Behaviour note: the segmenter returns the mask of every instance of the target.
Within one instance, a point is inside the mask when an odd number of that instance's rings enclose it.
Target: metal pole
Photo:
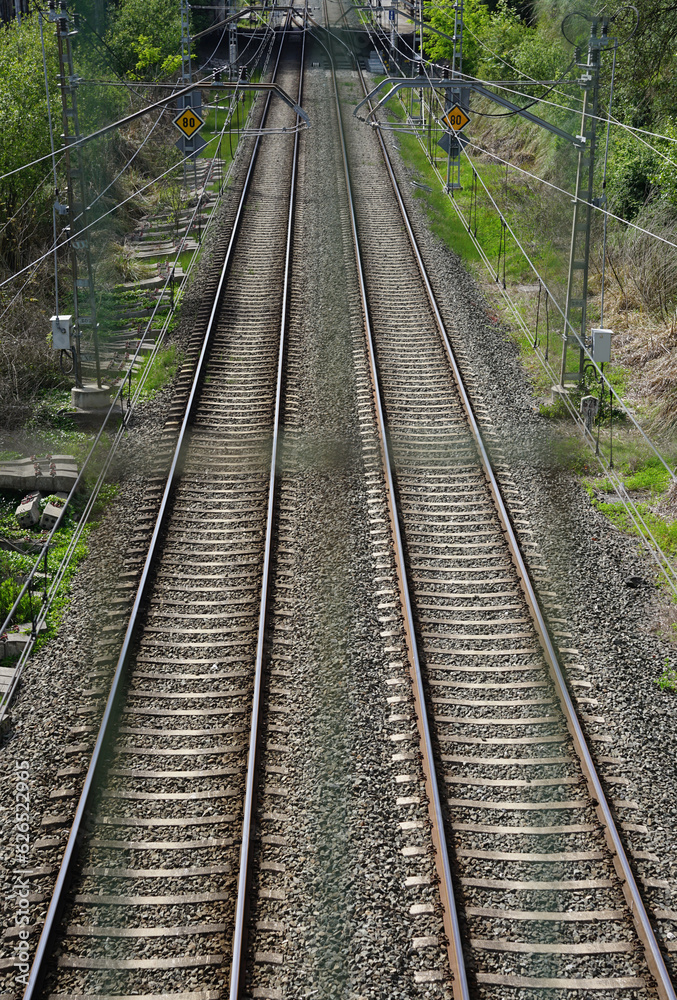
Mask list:
[[[586,323],[589,262],[594,180],[594,159],[596,139],[596,120],[599,88],[600,50],[608,44],[608,18],[601,18],[602,36],[598,36],[599,18],[592,18],[588,50],[587,62],[577,64],[582,71],[579,82],[584,91],[581,125],[581,134],[579,138],[574,208],[571,238],[564,325],[562,337],[562,354],[560,374],[560,389],[564,389],[566,382],[580,383],[582,379],[585,354],[576,337],[569,329],[573,327],[581,342],[585,344],[587,328]],[[579,350],[579,363],[577,372],[567,372],[567,355],[569,345]],[[574,322],[577,314],[579,323]]]
[[[59,315],[58,256],[57,247],[57,224],[56,220],[58,197],[58,186],[51,106],[44,39],[42,10],[38,12],[39,22],[45,86],[52,159],[52,167],[54,187],[53,222],[54,264],[55,296],[55,315]]]
[[[391,25],[390,36],[390,42],[392,58],[394,65],[397,65],[396,57],[397,55],[397,39],[398,17],[397,0],[391,0],[391,4],[389,16]]]
[[[74,150],[75,166],[69,148],[80,140],[77,104],[77,90],[79,79],[74,71],[71,39],[78,33],[70,28],[65,0],[61,1],[57,12],[54,0],[50,0],[49,19],[55,21],[60,70],[59,82],[62,98],[63,133],[68,189],[68,210],[73,281],[74,311],[74,325],[76,349],[75,379],[77,388],[82,386],[81,327],[87,325],[91,326],[95,360],[97,384],[101,389],[101,377],[94,282],[89,236],[78,239],[76,233],[87,227],[86,190],[83,150],[76,144]],[[79,289],[87,290],[89,294],[89,316],[80,316],[78,296]],[[79,270],[84,270],[86,277],[78,278]],[[83,267],[79,268],[79,254],[83,261]]]
[[[456,104],[466,110],[469,103],[467,89],[461,88],[460,83],[462,79],[463,35],[463,19],[464,13],[463,0],[457,0],[454,12],[454,25],[452,59],[450,75],[454,85],[445,90],[445,112]],[[447,159],[447,175],[445,191],[461,190],[461,148],[459,144],[455,144],[451,138]],[[453,165],[455,177],[451,181],[452,165]],[[452,157],[452,146],[455,150]]]
[[[236,77],[237,73],[238,48],[237,27],[237,20],[235,19],[229,24],[229,78],[232,79]],[[236,0],[232,0],[229,10],[229,16],[236,14]]]
[[[186,87],[192,83],[190,27],[188,1],[181,0],[180,6],[181,28],[182,87]],[[179,109],[192,106],[192,93],[178,98],[177,105]],[[183,188],[187,189],[187,165],[184,159],[183,168]],[[185,157],[185,140],[182,140],[182,151]]]
[[[73,173],[71,167],[71,156],[68,139],[69,123],[67,100],[67,92],[63,82],[67,78],[66,67],[66,62],[62,37],[62,21],[67,31],[67,14],[57,13],[54,0],[50,0],[49,18],[55,22],[60,71],[59,82],[62,98],[62,113],[63,135],[65,146],[65,163],[67,182],[68,212],[70,227],[73,223],[73,205],[74,199],[73,182]],[[82,374],[79,315],[77,288],[78,260],[73,240],[70,244],[71,265],[73,282],[73,324],[74,346],[74,374],[76,387],[82,388]]]

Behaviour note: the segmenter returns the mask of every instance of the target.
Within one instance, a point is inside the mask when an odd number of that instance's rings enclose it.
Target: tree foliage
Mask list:
[[[484,0],[464,0],[463,71],[482,79],[504,79],[517,73],[546,79],[559,72],[565,64],[561,44],[553,45],[548,32],[543,32],[530,24],[508,0],[500,0],[492,7]],[[426,18],[430,24],[447,35],[453,37],[455,0],[437,0],[426,7]],[[451,60],[453,47],[451,39],[430,33],[426,42],[426,53],[434,60]]]
[[[630,220],[655,201],[663,201],[670,215],[677,206],[677,141],[677,122],[674,112],[677,95],[677,2],[673,0],[638,0],[639,21],[636,25],[634,10],[618,0],[606,4],[603,11],[611,17],[610,38],[618,38],[612,116],[623,124],[611,126],[606,194],[612,211]],[[513,0],[464,0],[463,71],[484,80],[513,78],[518,74],[537,80],[557,80],[574,58],[574,47],[564,39],[561,28],[565,17],[568,41],[580,43],[584,60],[589,30],[588,16],[599,9],[589,0],[578,0],[574,14],[569,0],[536,0],[529,11],[511,5]],[[552,102],[572,108],[571,112],[542,104],[533,111],[574,133],[580,128],[580,89],[575,85],[579,73],[573,68],[568,83],[551,96]],[[453,36],[455,0],[426,0],[426,20],[445,35]],[[602,51],[599,115],[603,120],[608,103],[611,83],[612,44]],[[451,61],[453,41],[429,33],[426,42],[427,56],[436,61]],[[659,136],[635,135],[621,125],[642,128]],[[599,142],[604,143],[604,125],[598,125]],[[534,98],[543,94],[543,90],[533,90]]]
[[[122,0],[113,16],[112,23],[106,35],[106,42],[112,51],[120,68],[132,78],[155,80],[170,75],[180,67],[181,31],[179,4],[174,0]]]
[[[30,163],[50,153],[47,98],[45,89],[38,13],[23,17],[19,27],[15,21],[0,27],[0,132],[3,141],[0,145],[0,173],[4,174]],[[18,216],[0,237],[0,259],[11,266],[20,264],[16,250],[27,234],[40,225],[46,207],[53,195],[53,185],[50,180],[51,163],[47,160],[0,180],[0,230],[18,212]],[[60,129],[60,96],[56,84],[58,61],[54,32],[45,23],[44,35],[51,106],[58,148]],[[30,198],[28,203],[22,210],[21,205]]]

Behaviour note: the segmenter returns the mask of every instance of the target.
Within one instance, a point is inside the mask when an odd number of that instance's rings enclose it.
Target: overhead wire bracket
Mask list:
[[[383,126],[373,118],[379,109],[402,88],[417,89],[449,89],[455,81],[424,76],[409,77],[389,77],[380,82],[356,107],[353,112],[358,119],[378,128]],[[581,136],[575,136],[532,113],[521,108],[502,96],[495,94],[478,82],[465,78],[461,85],[493,101],[526,119],[544,128],[573,145],[578,150],[581,146]],[[363,106],[374,99],[379,92],[390,83],[393,88],[379,100],[370,110],[366,117],[361,117],[358,113]]]

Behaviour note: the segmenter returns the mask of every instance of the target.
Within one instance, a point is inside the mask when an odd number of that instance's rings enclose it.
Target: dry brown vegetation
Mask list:
[[[623,227],[623,231],[613,234],[609,240],[606,259],[604,324],[614,330],[614,361],[628,369],[628,401],[642,413],[652,430],[661,434],[672,431],[677,424],[677,251],[665,243],[636,230]],[[637,225],[673,243],[677,243],[677,217],[672,216],[663,205],[649,206],[635,219]],[[593,262],[590,291],[598,296],[601,286],[601,251]]]
[[[66,383],[59,369],[58,358],[47,341],[49,331],[50,303],[53,299],[53,282],[44,277],[41,282],[36,281],[7,308],[16,293],[10,285],[4,297],[0,297],[0,314],[7,311],[0,321],[0,410],[2,426],[8,429],[16,428],[26,421],[35,407],[36,399],[43,390],[57,387]]]
[[[31,417],[44,390],[72,386],[72,378],[66,378],[59,368],[59,356],[48,343],[50,328],[49,319],[55,308],[53,259],[50,255],[31,276],[29,271],[0,289],[0,427],[8,432],[19,428]],[[109,216],[93,231],[92,244],[95,269],[96,287],[100,290],[115,283],[147,276],[148,265],[140,265],[124,242],[125,235],[159,198],[167,197],[162,181],[130,201],[119,211]],[[19,269],[48,251],[52,242],[51,202],[39,213],[27,210],[16,219],[0,238],[0,280],[4,281]],[[136,158],[98,202],[96,211],[103,212],[132,195],[176,159],[171,123],[162,122]],[[107,186],[147,137],[150,121],[140,118],[92,154],[91,161],[96,176],[91,179],[88,196],[92,199]],[[72,284],[68,250],[59,253],[61,312],[72,313]]]
[[[614,363],[626,369],[627,399],[649,432],[663,438],[677,427],[677,250],[668,244],[677,244],[677,212],[664,199],[649,202],[633,220],[638,230],[609,219],[606,252],[604,325],[614,330],[613,353]],[[532,253],[552,292],[564,304],[571,221],[571,200],[512,169],[507,174],[505,186],[497,184],[497,167],[491,191],[522,239],[528,252]],[[507,119],[484,118],[475,123],[476,143],[497,156],[566,188],[573,161],[566,150],[554,150],[537,127]],[[602,263],[603,231],[602,216],[594,212],[588,312],[591,327],[599,322]],[[532,292],[524,294],[517,285],[516,296],[533,324],[537,299]],[[497,164],[487,153],[477,156],[477,163]],[[528,266],[519,281],[536,281]]]

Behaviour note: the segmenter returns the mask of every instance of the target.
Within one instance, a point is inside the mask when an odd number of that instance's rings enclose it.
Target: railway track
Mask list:
[[[292,132],[256,143],[224,261],[213,296],[200,351],[185,386],[182,412],[174,411],[166,433],[180,423],[163,492],[150,545],[101,726],[24,996],[179,996],[184,1000],[202,1000],[239,993],[245,972],[248,899],[251,891],[253,826],[267,635],[277,628],[270,614],[269,581],[276,543],[276,462],[282,400],[298,140],[293,112],[280,102],[269,101],[263,112],[266,127]],[[303,34],[287,32],[280,44],[275,74],[282,87],[302,99]],[[76,757],[70,775],[82,773]]]
[[[422,750],[455,998],[522,996],[676,997],[614,819],[632,804],[605,792],[586,743],[581,720],[596,723],[586,712],[585,681],[573,660],[566,664],[576,698],[572,699],[532,583],[508,509],[446,331],[380,134],[367,134],[346,109],[355,92],[344,93],[331,60],[369,352],[389,514],[412,677],[417,732],[412,731],[407,713],[394,717],[392,737],[404,766]],[[383,157],[390,182],[375,178],[373,163]],[[410,855],[423,854],[418,830],[412,829]]]
[[[386,150],[350,113],[354,72],[343,78],[331,65],[367,344],[367,364],[357,378],[370,522],[386,653],[391,656],[386,734],[396,766],[412,947],[410,980],[428,990],[450,985],[456,998],[554,997],[675,997],[614,823],[624,801],[606,802],[503,499],[503,478],[493,470],[394,181],[377,166]],[[287,135],[262,146],[252,162],[230,242],[199,324],[204,324],[168,424],[161,464],[171,465],[170,481],[159,474],[151,489],[159,510],[135,605],[109,700],[25,996],[216,1000],[224,995],[282,998],[280,971],[287,931],[281,918],[289,814],[284,787],[291,769],[291,656],[295,600],[294,537],[285,535],[285,516],[299,529],[294,477],[275,477],[277,443],[285,386],[285,343],[293,236],[296,139]],[[290,57],[279,65],[286,93],[302,92]],[[270,105],[267,125],[293,127],[293,114],[281,105]],[[584,680],[568,662],[579,709],[586,712]],[[412,684],[403,680],[398,640],[401,622]],[[445,948],[451,976],[426,957]],[[343,805],[344,788],[326,788],[317,795]],[[438,893],[445,913],[444,936],[434,926]],[[413,793],[422,756],[426,797]],[[73,777],[86,767],[85,749],[74,753]],[[304,286],[299,276],[295,309],[303,309]],[[304,455],[303,423],[294,433]],[[300,366],[303,347],[299,338],[293,363]]]

